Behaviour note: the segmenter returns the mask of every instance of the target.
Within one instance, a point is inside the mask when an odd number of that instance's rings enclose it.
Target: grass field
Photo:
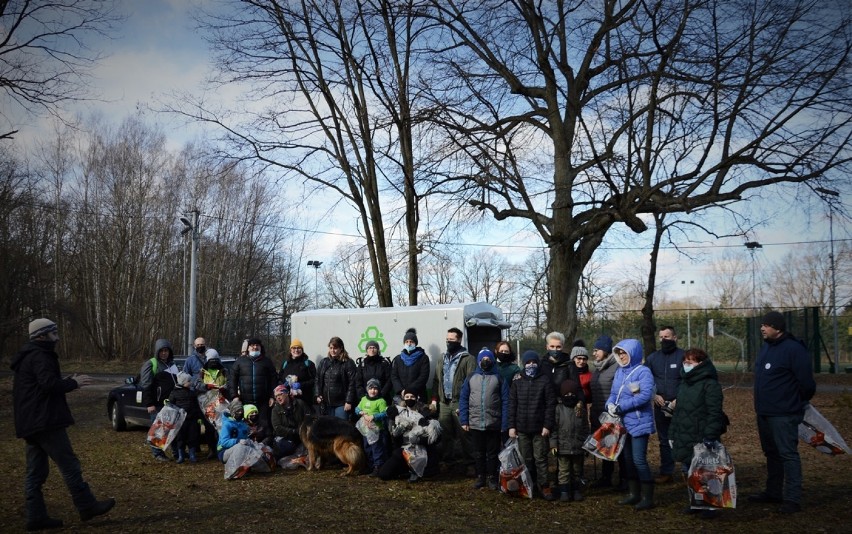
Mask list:
[[[364,476],[343,478],[336,469],[318,472],[282,471],[231,481],[224,481],[222,464],[210,461],[183,465],[155,463],[144,444],[145,430],[113,432],[106,416],[105,400],[110,383],[68,394],[77,423],[69,431],[87,480],[99,497],[113,496],[119,503],[109,515],[81,524],[57,470],[52,466],[45,493],[52,516],[64,519],[68,528],[107,532],[315,532],[588,532],[602,530],[617,532],[850,532],[846,514],[852,505],[852,457],[828,457],[801,443],[805,486],[804,511],[791,517],[778,515],[774,506],[749,504],[744,497],[762,489],[764,464],[755,428],[749,375],[723,375],[722,384],[738,386],[725,390],[725,408],[733,423],[723,440],[735,461],[739,498],[737,510],[724,510],[714,522],[680,514],[686,503],[686,488],[680,483],[657,486],[655,509],[639,513],[615,503],[621,495],[611,491],[589,491],[581,503],[558,503],[513,499],[492,491],[472,489],[472,480],[447,474],[413,485],[404,480],[383,482]],[[0,432],[0,473],[8,488],[5,506],[0,507],[0,523],[2,531],[21,531],[24,526],[23,478],[25,474],[23,441],[14,438],[10,401],[0,406],[4,432]],[[817,380],[820,387],[813,403],[852,444],[852,375],[820,375]],[[11,376],[0,377],[0,396],[11,400]],[[657,465],[656,439],[649,448],[652,464]],[[591,476],[596,466],[587,458],[586,475]]]

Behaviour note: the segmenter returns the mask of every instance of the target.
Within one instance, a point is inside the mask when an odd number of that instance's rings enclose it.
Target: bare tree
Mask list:
[[[753,190],[777,183],[826,180],[832,169],[849,169],[852,99],[849,83],[849,10],[840,3],[810,0],[772,3],[691,1],[646,3],[638,0],[593,2],[539,2],[519,0],[497,4],[480,0],[433,1],[428,15],[445,30],[434,39],[446,45],[437,52],[429,90],[445,108],[438,121],[445,129],[448,145],[471,172],[460,172],[461,162],[447,172],[458,180],[447,191],[466,196],[471,205],[487,210],[497,221],[513,217],[527,219],[550,249],[550,325],[574,335],[579,282],[584,269],[613,225],[621,223],[636,233],[647,230],[642,214],[684,212],[746,198]]]
[[[375,296],[375,288],[370,277],[369,260],[366,248],[361,245],[354,244],[338,246],[333,255],[334,259],[323,273],[324,282],[328,289],[331,307],[346,308],[363,308],[372,303]]]
[[[89,47],[88,40],[93,34],[106,35],[120,19],[115,13],[113,0],[1,0],[0,5],[0,76],[0,117],[4,124],[0,126],[0,139],[11,138],[19,131],[16,123],[20,118],[15,114],[36,115],[44,113],[57,116],[65,103],[93,98],[89,81],[92,67],[102,58],[102,53]]]
[[[717,306],[722,309],[741,309],[743,314],[753,306],[752,293],[752,263],[744,251],[727,251],[709,264],[710,272],[707,281],[709,296],[713,298]]]

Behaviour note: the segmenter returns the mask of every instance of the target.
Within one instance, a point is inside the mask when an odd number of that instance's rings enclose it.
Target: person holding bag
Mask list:
[[[647,451],[649,436],[655,433],[653,409],[654,379],[650,370],[642,364],[642,345],[637,339],[628,339],[620,342],[613,349],[619,368],[616,372],[610,395],[606,403],[608,413],[613,416],[620,416],[628,433],[622,453],[625,458],[626,475],[629,493],[619,504],[634,505],[636,510],[645,510],[653,508],[654,480],[647,458]]]

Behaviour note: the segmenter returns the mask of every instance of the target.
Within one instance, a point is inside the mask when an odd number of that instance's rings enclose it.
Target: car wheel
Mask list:
[[[124,431],[127,427],[127,425],[119,406],[118,402],[113,402],[110,409],[110,416],[112,427],[115,431]]]

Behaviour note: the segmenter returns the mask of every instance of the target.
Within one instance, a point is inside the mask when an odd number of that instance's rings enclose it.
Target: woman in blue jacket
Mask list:
[[[628,482],[629,494],[620,504],[634,505],[637,510],[650,509],[653,505],[654,481],[647,459],[647,448],[650,435],[655,432],[653,408],[654,386],[654,379],[650,370],[642,364],[642,347],[640,341],[633,339],[626,339],[617,344],[613,350],[619,367],[615,374],[610,395],[607,401],[607,411],[614,416],[620,416],[628,433],[622,453],[625,457],[626,477]]]

